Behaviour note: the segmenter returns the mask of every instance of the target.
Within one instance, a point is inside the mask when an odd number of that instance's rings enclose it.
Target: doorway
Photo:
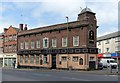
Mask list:
[[[95,65],[95,61],[89,61],[89,69],[91,70],[95,70],[96,69]]]
[[[56,54],[52,54],[52,67],[50,68],[55,69],[56,69]]]

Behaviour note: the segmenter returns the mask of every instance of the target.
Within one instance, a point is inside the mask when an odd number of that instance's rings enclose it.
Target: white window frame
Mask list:
[[[57,43],[56,45],[57,41],[56,39],[52,39],[52,47],[56,47]]]
[[[20,44],[20,49],[24,49],[24,43],[22,41]]]
[[[73,39],[73,46],[79,46],[79,36],[74,36]],[[75,40],[75,38],[76,38],[76,39]],[[77,43],[76,44],[76,42],[77,42]]]
[[[105,42],[105,44],[109,44],[110,43],[110,39],[107,39]]]
[[[67,37],[63,37],[62,40],[62,47],[67,47]]]
[[[26,49],[30,48],[28,46],[28,41],[26,41],[25,44],[25,49]]]
[[[36,43],[36,48],[40,48],[40,40],[37,40]]]
[[[46,38],[43,38],[43,48],[48,48],[49,44],[49,42],[48,38],[44,37]],[[47,47],[45,44],[45,40],[47,40]]]
[[[31,41],[31,49],[34,49],[35,47],[35,42],[33,41]]]

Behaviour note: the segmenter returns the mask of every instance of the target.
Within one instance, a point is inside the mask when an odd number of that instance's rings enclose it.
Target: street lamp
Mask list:
[[[116,51],[116,55],[117,61],[117,66],[116,70],[117,68],[116,72],[118,73],[119,69],[119,60],[118,53],[120,53]]]
[[[69,37],[68,39],[69,35],[68,31],[69,33],[68,24],[68,18],[69,20],[68,16],[66,16],[67,24],[67,55],[68,53],[67,62],[67,67],[69,70],[68,66],[69,68],[69,58],[68,49],[68,44],[69,46],[68,42]]]

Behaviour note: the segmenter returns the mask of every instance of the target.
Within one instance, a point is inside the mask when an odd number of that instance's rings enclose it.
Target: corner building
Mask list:
[[[88,8],[84,8],[78,15],[77,21],[70,22],[66,23],[53,25],[49,26],[41,27],[35,29],[27,30],[23,30],[23,27],[20,27],[21,31],[18,34],[18,48],[17,55],[18,53],[17,59],[18,57],[18,63],[20,66],[21,67],[40,68],[44,68],[61,69],[66,69],[70,68],[75,69],[81,69],[85,70],[92,69],[97,69],[98,60],[97,55],[96,40],[96,34],[97,26],[95,14]]]

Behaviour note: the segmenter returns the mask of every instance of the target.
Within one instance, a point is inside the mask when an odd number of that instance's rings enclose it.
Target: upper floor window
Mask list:
[[[106,48],[106,52],[109,52],[110,49],[108,48]]]
[[[67,47],[67,37],[63,37],[65,38],[62,38],[62,47]]]
[[[15,33],[13,36],[13,40],[17,40],[17,35]]]
[[[91,30],[89,33],[89,38],[90,40],[94,40],[94,31]]]
[[[73,46],[79,46],[79,36],[74,36],[73,39]]]
[[[11,50],[12,49],[12,45],[9,45],[9,49]]]
[[[56,39],[52,39],[52,47],[56,47]]]
[[[28,42],[25,42],[25,49],[28,49]]]
[[[8,37],[5,37],[5,42],[8,42]]]
[[[22,41],[20,44],[20,49],[24,49],[24,43]]]
[[[12,35],[9,36],[9,41],[12,41]]]
[[[108,38],[105,43],[105,44],[109,44],[110,42],[110,40]]]
[[[34,41],[31,41],[31,49],[34,49],[35,45]]]
[[[115,51],[120,51],[120,46],[116,46],[115,49]]]
[[[43,38],[43,48],[48,48],[49,43],[48,38]]]
[[[101,41],[98,41],[98,45],[101,45]]]
[[[36,43],[36,48],[40,48],[40,40],[37,40]]]
[[[120,37],[116,37],[115,40],[115,42],[120,42]]]

